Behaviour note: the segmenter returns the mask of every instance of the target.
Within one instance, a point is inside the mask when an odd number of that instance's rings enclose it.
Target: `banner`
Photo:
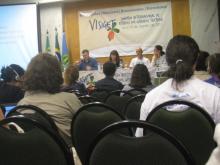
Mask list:
[[[80,43],[80,50],[86,49],[90,50],[90,54],[94,57],[104,57],[109,56],[110,52],[114,49],[118,51],[121,56],[126,55],[135,55],[136,48],[141,47],[144,51],[144,53],[152,53],[155,45],[159,44],[165,47],[173,35],[172,28],[172,22],[171,2],[161,2],[144,4],[140,5],[101,9],[90,11],[80,11],[79,14]]]

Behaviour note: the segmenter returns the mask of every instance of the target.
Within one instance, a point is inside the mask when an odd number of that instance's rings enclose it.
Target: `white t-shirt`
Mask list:
[[[147,94],[143,103],[141,107],[140,118],[140,120],[146,120],[147,117],[150,112],[157,106],[165,102],[173,100],[180,99],[186,100],[194,103],[200,106],[206,110],[217,124],[218,123],[220,122],[220,92],[219,88],[216,87],[198,79],[193,76],[192,78],[186,81],[180,86],[179,85],[179,90],[177,90],[172,86],[173,79],[169,79],[159,86],[155,88]],[[170,106],[168,107],[170,111],[181,111],[186,109],[188,108],[184,105],[173,105],[175,106]],[[143,133],[142,129],[137,129],[136,134],[138,137],[143,135]]]
[[[138,64],[143,64],[147,66],[147,68],[150,68],[151,66],[150,60],[149,59],[144,57],[141,59],[140,59],[137,57],[136,57],[132,59],[130,63],[130,67],[132,68],[136,67],[134,66]]]

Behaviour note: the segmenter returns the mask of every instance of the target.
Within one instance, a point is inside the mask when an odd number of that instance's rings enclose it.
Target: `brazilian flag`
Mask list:
[[[55,30],[55,54],[60,62],[61,62],[61,56],[59,43],[58,36],[58,32],[56,27]]]
[[[49,37],[49,33],[47,29],[46,36],[46,41],[45,52],[49,53],[50,52],[51,52],[50,42]]]
[[[69,51],[67,45],[66,38],[66,34],[67,33],[63,32],[62,43],[62,63],[65,69],[68,65],[69,63]]]

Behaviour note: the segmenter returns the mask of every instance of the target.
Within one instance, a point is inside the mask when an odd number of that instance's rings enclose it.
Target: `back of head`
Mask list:
[[[79,70],[77,66],[75,65],[71,65],[66,68],[68,69],[66,69],[64,74],[65,84],[69,86],[73,84],[78,80],[79,76]]]
[[[152,84],[151,81],[150,75],[148,70],[146,66],[143,64],[137,64],[134,68],[132,73],[130,85],[131,86],[135,88],[143,88],[147,86],[147,85],[151,85]]]
[[[4,67],[1,69],[1,80],[2,78],[4,82],[12,82],[18,80],[16,79],[24,75],[25,72],[23,68],[20,66],[16,64],[11,64],[10,66]]]
[[[195,40],[188,36],[182,35],[178,35],[174,37],[169,41],[166,51],[166,59],[169,67],[168,72],[168,77],[173,78],[177,85],[180,83],[181,83],[186,80],[190,79],[194,72],[194,68],[199,52],[199,47],[195,41]]]
[[[220,79],[220,53],[216,53],[216,54],[211,55],[208,60],[208,69],[210,73],[210,74],[214,74],[215,75]]]
[[[199,55],[197,59],[196,66],[196,71],[207,71],[207,58],[209,57],[209,53],[204,51],[200,51]]]
[[[24,86],[25,90],[30,91],[42,91],[50,93],[56,93],[60,91],[60,87],[63,82],[62,74],[61,69],[59,62],[55,56],[45,53],[41,54],[36,55],[38,56],[33,57],[31,61],[28,66],[25,76]]]
[[[114,63],[110,62],[105,62],[107,63],[104,63],[103,67],[103,71],[105,75],[106,76],[110,76],[111,77],[112,76],[113,77],[116,71],[116,65]]]

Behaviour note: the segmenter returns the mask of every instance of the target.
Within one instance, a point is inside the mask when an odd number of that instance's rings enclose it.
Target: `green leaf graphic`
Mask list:
[[[112,30],[116,33],[120,33],[120,30],[116,28],[115,28]]]

